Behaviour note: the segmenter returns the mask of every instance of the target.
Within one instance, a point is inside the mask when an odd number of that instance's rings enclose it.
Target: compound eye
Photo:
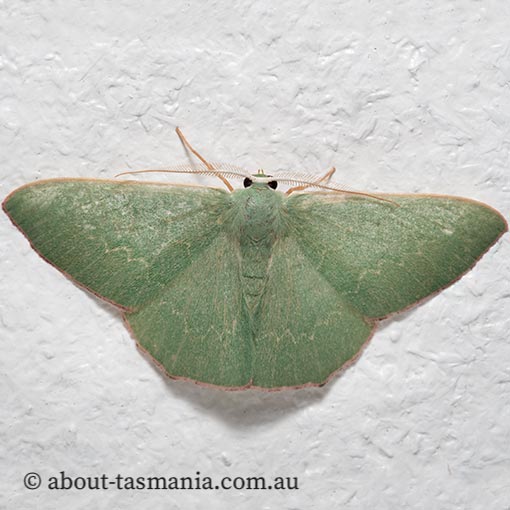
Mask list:
[[[244,188],[246,188],[250,187],[253,183],[253,181],[249,178],[245,178],[243,182]]]
[[[267,183],[268,185],[271,189],[277,189],[278,184],[277,181],[270,181]]]

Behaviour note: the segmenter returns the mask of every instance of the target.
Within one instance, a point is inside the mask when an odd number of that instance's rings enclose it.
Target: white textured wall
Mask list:
[[[318,509],[508,509],[510,505],[510,244],[507,234],[464,279],[421,306],[384,323],[356,365],[322,389],[268,394],[253,392],[229,393],[168,381],[137,351],[117,312],[73,285],[30,250],[28,243],[0,214],[0,406],[0,508],[78,509],[177,508]],[[40,0],[0,2],[0,168],[2,196],[22,184],[41,178],[71,176],[110,177],[118,171],[187,162],[173,130],[177,124],[209,158],[254,168],[322,171],[335,163],[341,183],[362,190],[457,194],[485,201],[508,216],[510,208],[510,4],[506,0],[406,1],[315,0],[190,2],[181,0],[119,1]],[[268,475],[299,476],[299,491],[72,491],[26,490],[22,484],[24,474],[35,470],[45,479],[64,469],[69,475],[207,475],[211,476]]]

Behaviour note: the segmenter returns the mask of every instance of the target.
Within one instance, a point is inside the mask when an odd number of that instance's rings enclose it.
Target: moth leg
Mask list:
[[[327,183],[336,171],[336,167],[332,167],[326,174],[317,181],[317,183],[325,182]]]
[[[216,176],[225,184],[229,191],[233,191],[234,189],[230,182],[214,168],[212,164],[211,164],[196,151],[187,140],[181,131],[179,127],[177,127],[176,132],[184,146],[193,154],[203,163],[204,163],[207,168],[210,172]]]
[[[290,195],[292,192],[297,191],[301,191],[315,184],[319,184],[323,182],[327,182],[332,176],[335,173],[336,169],[335,167],[332,167],[328,172],[317,180],[306,184],[293,187],[288,190],[287,189],[286,195]]]

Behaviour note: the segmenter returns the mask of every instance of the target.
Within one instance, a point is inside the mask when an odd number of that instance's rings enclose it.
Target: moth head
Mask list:
[[[278,185],[277,181],[273,179],[271,175],[266,175],[262,169],[259,169],[256,174],[252,174],[251,177],[246,177],[243,182],[244,187],[247,188],[251,186],[255,183],[256,184],[264,184],[268,187],[274,190],[276,189]]]

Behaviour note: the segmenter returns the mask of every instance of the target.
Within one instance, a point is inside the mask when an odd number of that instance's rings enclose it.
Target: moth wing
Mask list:
[[[191,264],[210,244],[219,233],[221,216],[229,207],[230,195],[220,189],[123,181],[111,181],[76,179],[55,179],[23,186],[9,195],[2,206],[14,223],[25,235],[33,247],[43,258],[80,284],[101,297],[127,309],[136,309],[156,296],[174,278]]]
[[[246,387],[250,383],[251,369],[252,333],[243,300],[239,269],[239,249],[229,238],[227,234],[219,234],[193,262],[165,287],[157,297],[136,311],[126,313],[125,318],[140,347],[150,355],[170,377],[187,379],[205,384],[233,388]]]
[[[375,326],[345,300],[318,271],[304,253],[295,237],[287,236],[275,242],[265,290],[261,300],[257,323],[255,327],[252,371],[253,377],[252,383],[254,387],[267,388],[296,387],[307,385],[318,385],[325,382],[332,373],[354,358],[371,335]]]
[[[425,195],[381,195],[394,203],[366,198],[330,193],[312,193],[297,195],[288,199],[288,216],[292,231],[306,257],[342,298],[363,315],[372,318],[381,318],[405,308],[451,284],[473,266],[480,257],[491,247],[508,228],[504,218],[495,210],[479,202],[457,197]]]
[[[266,288],[261,301],[258,324],[255,333],[253,361],[253,385],[265,388],[322,384],[334,372],[356,358],[373,332],[377,319],[407,307],[452,283],[471,267],[507,229],[506,223],[499,213],[481,203],[461,198],[433,196],[385,196],[391,203],[366,198],[324,193],[294,195],[289,198],[285,212],[289,235],[275,242]]]

